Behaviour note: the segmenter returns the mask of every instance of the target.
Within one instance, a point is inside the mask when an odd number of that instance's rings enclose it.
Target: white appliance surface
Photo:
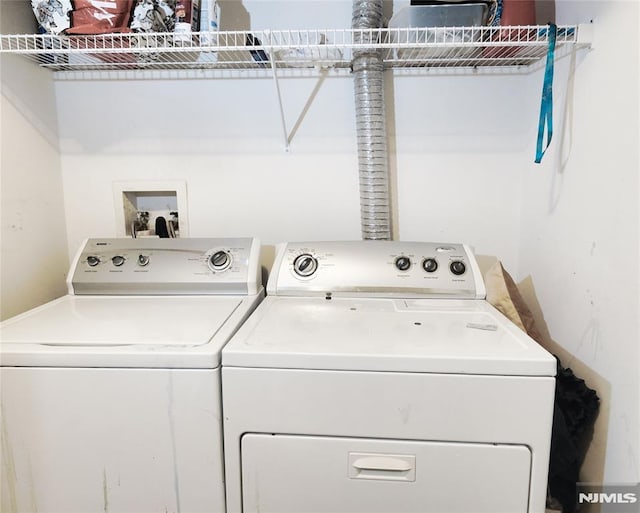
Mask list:
[[[253,297],[228,296],[82,296],[67,295],[5,322],[2,326],[2,365],[7,366],[143,367],[161,367],[214,368],[219,366],[220,352],[230,334],[254,307]]]
[[[141,369],[30,367],[3,367],[1,388],[2,428],[1,511],[21,513],[72,513],[105,512],[129,513],[174,512],[224,512],[224,495],[220,415],[220,369]]]
[[[242,450],[247,455],[243,462],[243,483],[249,492],[244,494],[244,504],[247,510],[286,513],[342,512],[359,513],[390,511],[397,513],[414,513],[422,511],[469,513],[469,498],[460,493],[460,487],[448,477],[456,474],[460,483],[473,482],[476,490],[473,513],[510,513],[527,510],[531,452],[523,446],[392,440],[358,439],[305,436],[274,436],[263,434],[246,434],[242,440]],[[295,486],[302,468],[306,477],[318,485],[313,489]],[[284,495],[278,485],[284,481],[291,484]],[[486,472],[486,462],[490,459],[495,471]],[[268,467],[272,472],[259,472]],[[493,500],[499,495],[500,501]]]
[[[345,298],[331,299],[269,296],[224,352],[224,365],[229,366],[342,370],[365,370],[477,374],[554,376],[556,369],[555,359],[484,300],[416,300]]]
[[[0,324],[1,401],[2,431],[1,511],[20,513],[81,513],[107,511],[112,513],[183,512],[225,512],[221,414],[220,350],[260,302],[264,294],[259,278],[259,242],[255,239],[202,239],[91,239],[85,242],[73,261],[68,280],[69,294]]]
[[[268,296],[222,350],[222,369],[227,512],[232,513],[276,512],[351,513],[368,512],[475,513],[542,513],[544,509],[557,361],[484,299],[485,291],[475,257],[465,245],[388,241],[286,243],[279,246],[267,288]]]
[[[243,297],[218,297],[214,296],[178,298],[174,297],[125,297],[65,296],[3,326],[3,344],[26,344],[46,341],[47,345],[59,346],[136,345],[174,345],[197,346],[208,342],[240,304]],[[149,322],[140,323],[140,319],[145,319]]]

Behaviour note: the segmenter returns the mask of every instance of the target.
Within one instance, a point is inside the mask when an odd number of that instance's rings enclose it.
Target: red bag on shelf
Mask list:
[[[71,13],[71,28],[67,30],[67,34],[100,34],[124,32],[129,32],[129,23],[134,2],[134,0],[74,0],[74,9]]]
[[[500,21],[500,26],[527,26],[536,24],[536,15],[535,0],[503,0],[503,6]],[[536,33],[527,29],[514,29],[509,31],[508,39],[515,40],[527,40]]]
[[[500,21],[501,26],[523,25],[536,25],[536,13],[535,0],[503,0],[503,6]]]
[[[502,0],[499,14],[494,21],[493,26],[527,26],[536,24],[536,13],[535,0]],[[504,30],[497,34],[492,39],[493,42],[507,41],[512,42],[535,40],[536,30],[527,28],[515,28]],[[516,56],[523,50],[523,47],[515,46],[494,46],[483,49],[483,56],[493,58],[508,58]]]

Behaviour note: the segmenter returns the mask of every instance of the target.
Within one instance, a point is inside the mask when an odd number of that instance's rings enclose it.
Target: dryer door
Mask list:
[[[286,513],[527,513],[528,506],[531,454],[526,446],[446,442],[410,441],[279,435],[246,434],[242,440],[242,468],[243,512]]]

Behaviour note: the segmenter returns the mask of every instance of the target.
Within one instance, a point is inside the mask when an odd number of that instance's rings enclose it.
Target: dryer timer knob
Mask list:
[[[431,273],[435,272],[438,268],[438,263],[436,259],[432,258],[427,258],[423,261],[422,266],[425,272],[430,273]]]
[[[314,274],[318,267],[318,263],[316,258],[315,258],[310,254],[306,253],[300,255],[296,257],[293,263],[293,269],[296,274],[301,277],[308,277]]]
[[[453,274],[457,276],[459,276],[465,273],[466,271],[466,266],[464,262],[457,260],[456,261],[452,261],[450,264],[450,269]]]
[[[398,270],[403,271],[408,271],[411,267],[412,262],[410,258],[406,256],[400,256],[395,259],[395,266]]]
[[[227,251],[219,250],[214,252],[209,259],[209,266],[211,270],[216,271],[220,271],[224,270],[230,266],[231,262],[231,255]]]

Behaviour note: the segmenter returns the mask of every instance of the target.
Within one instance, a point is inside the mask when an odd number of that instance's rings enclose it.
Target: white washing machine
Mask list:
[[[258,513],[543,513],[545,506],[556,367],[555,359],[484,300],[484,285],[472,252],[464,245],[369,241],[361,242],[288,243],[279,247],[264,301],[222,351],[224,434],[228,513]]]
[[[264,296],[260,278],[259,241],[249,238],[193,239],[92,239],[87,241],[74,260],[68,279],[70,294],[0,324],[2,473],[1,511],[16,513],[113,513],[224,512],[220,374],[220,350]]]

